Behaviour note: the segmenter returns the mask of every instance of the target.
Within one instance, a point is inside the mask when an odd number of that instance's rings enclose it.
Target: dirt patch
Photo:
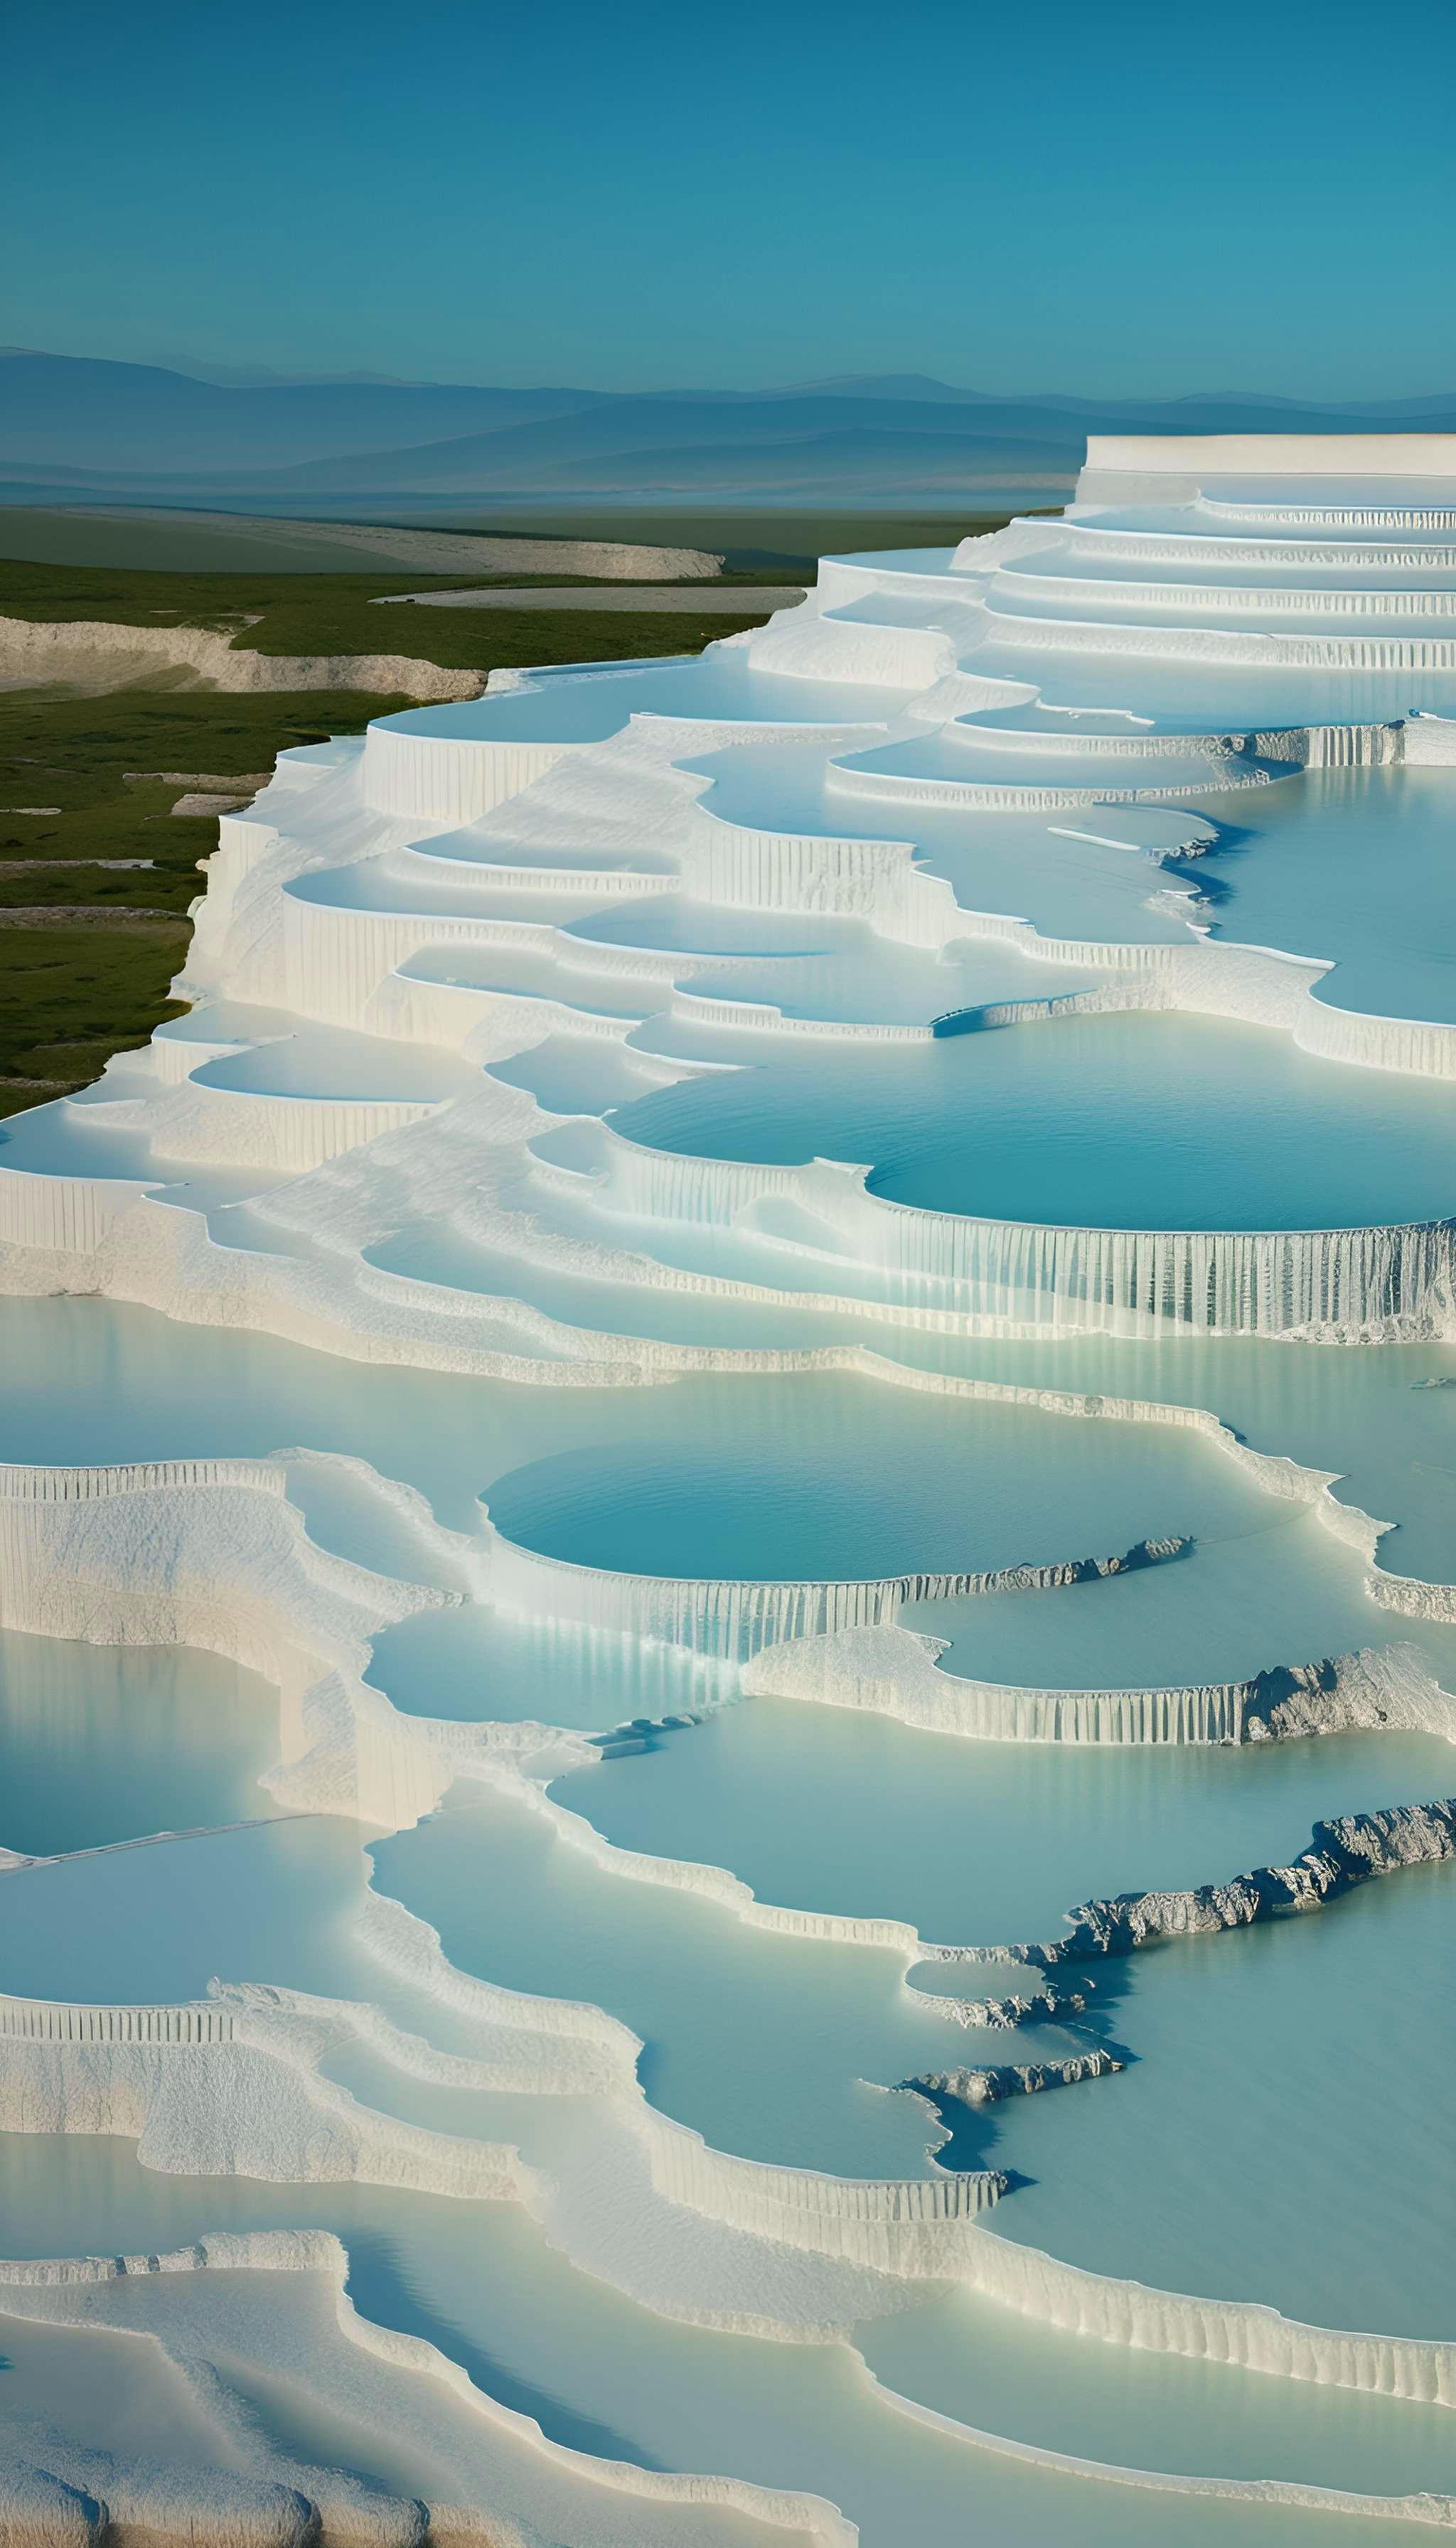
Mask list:
[[[271,770],[253,774],[224,774],[171,771],[122,774],[126,786],[158,783],[214,793],[229,793],[245,790],[255,794],[270,783],[274,774]],[[56,811],[60,809],[33,809]]]
[[[103,904],[94,906],[66,905],[22,907],[0,909],[0,928],[46,929],[89,927],[100,924],[110,928],[143,927],[154,931],[159,925],[184,936],[190,933],[191,921],[175,912],[157,908]]]
[[[395,655],[333,656],[272,656],[233,646],[225,634],[183,626],[159,629],[93,621],[41,621],[0,617],[0,687],[61,686],[95,695],[143,683],[154,688],[163,675],[171,685],[250,692],[297,690],[349,691],[434,700],[460,700],[478,696],[484,685],[481,674]]]

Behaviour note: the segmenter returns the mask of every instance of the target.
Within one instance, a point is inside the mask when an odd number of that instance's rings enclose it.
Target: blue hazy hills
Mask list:
[[[141,497],[276,496],[282,504],[330,496],[752,496],[767,500],[949,496],[1012,479],[1046,486],[1052,502],[1076,469],[1087,432],[1456,430],[1456,395],[1356,406],[1321,406],[1225,391],[1171,400],[1089,401],[1070,396],[995,397],[915,375],[857,376],[774,389],[615,394],[575,387],[503,388],[382,380],[211,379],[160,367],[14,350],[0,352],[0,474],[13,496],[110,491]]]

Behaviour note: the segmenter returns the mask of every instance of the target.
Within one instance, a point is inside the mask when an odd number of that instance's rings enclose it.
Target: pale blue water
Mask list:
[[[1456,1211],[1456,1113],[1441,1089],[1416,1079],[1323,1062],[1297,1050],[1284,1034],[1201,1018],[1133,1014],[1061,1018],[938,1040],[931,1046],[782,1056],[747,1071],[686,1082],[617,1110],[613,1129],[643,1145],[707,1156],[791,1162],[824,1156],[871,1166],[870,1191],[897,1202],[1015,1221],[1135,1228],[1316,1228],[1442,1218]]]
[[[1000,2109],[996,2159],[1037,2179],[997,2223],[1010,2234],[1092,2267],[1183,2291],[1261,2300],[1314,2322],[1417,2334],[1448,2335],[1456,2233],[1456,2180],[1449,2162],[1449,2119],[1456,2090],[1456,2040],[1443,2018],[1444,1984],[1456,1936],[1456,1867],[1418,1867],[1368,1886],[1317,1915],[1154,1951],[1095,1968],[1106,2022],[1139,2056],[1122,2076]]]
[[[953,547],[932,546],[916,548],[835,552],[828,562],[834,564],[866,565],[883,572],[898,571],[937,577],[952,575],[956,550]]]
[[[108,1128],[87,1110],[58,1099],[12,1116],[0,1124],[0,1168],[53,1175],[83,1175],[103,1178],[143,1179],[156,1174],[148,1139],[138,1132]]]
[[[778,1380],[745,1375],[613,1390],[548,1389],[348,1362],[260,1335],[182,1325],[126,1304],[56,1299],[0,1301],[6,1379],[8,1455],[15,1460],[103,1461],[212,1454],[262,1455],[294,1441],[350,1452],[420,1489],[451,1526],[470,1527],[477,1498],[498,1476],[553,1449],[658,1439],[689,1444],[726,1435],[738,1415],[751,1438],[771,1404],[782,1413]],[[1212,1409],[1253,1445],[1340,1475],[1340,1496],[1400,1527],[1382,1543],[1382,1562],[1396,1572],[1449,1581],[1456,1538],[1456,1387],[1423,1385],[1456,1378],[1456,1345],[1412,1344],[1368,1353],[1241,1338],[1169,1337],[1138,1344],[1098,1335],[1057,1340],[944,1339],[875,1322],[859,1330],[867,1342],[924,1368],[1024,1385]],[[831,1374],[794,1406],[840,1407],[842,1425],[860,1425],[859,1408],[878,1407],[881,1425],[915,1427],[937,1401]]]
[[[888,779],[896,783],[887,805],[893,808],[895,792],[913,794],[915,784],[926,781],[971,787],[1052,788],[1103,791],[1115,799],[1121,790],[1149,794],[1189,785],[1191,771],[1207,774],[1207,763],[1190,760],[1189,766],[1154,753],[1138,754],[1134,728],[1126,754],[1084,765],[1039,748],[1039,734],[981,726],[962,719],[926,734],[840,758],[838,783],[853,789],[859,780]],[[962,810],[962,821],[973,821],[977,809],[971,798]],[[1070,814],[1096,812],[1096,807],[1071,807]]]
[[[977,647],[972,666],[978,674],[1037,684],[1057,704],[1104,706],[1110,698],[1150,715],[1162,730],[1203,733],[1392,721],[1422,707],[1448,716],[1456,705],[1456,671],[1410,669],[1371,671],[1182,658],[1158,644],[1162,630],[1149,612],[1123,631],[1126,651],[1083,653],[1075,621],[1040,620],[1037,644],[1026,643],[1013,618],[991,641]],[[1141,625],[1146,643],[1129,642]]]
[[[483,917],[495,912],[509,919],[555,925],[591,908],[596,899],[589,880],[568,892],[544,887],[532,894],[494,882],[487,872],[415,856],[407,848],[334,867],[309,870],[283,889],[288,899],[325,907],[454,917]]]
[[[1310,1509],[1289,1505],[1266,1530],[1201,1534],[1192,1555],[1172,1567],[1152,1568],[1074,1589],[1074,1597],[1051,1604],[1018,1592],[909,1605],[903,1624],[949,1642],[944,1668],[971,1680],[1044,1687],[1163,1687],[1235,1681],[1284,1665],[1305,1664],[1398,1641],[1410,1648],[1442,1687],[1456,1694],[1456,1625],[1398,1616],[1368,1595],[1362,1571]],[[1387,1562],[1398,1570],[1403,1555],[1397,1533]]]
[[[451,946],[425,951],[399,968],[402,978],[493,991],[522,998],[543,995],[597,1014],[634,1019],[648,1014],[661,998],[661,986],[651,981],[573,965],[571,938],[562,935],[559,958],[553,949],[507,944],[478,948]]]
[[[810,915],[745,907],[722,907],[682,895],[658,895],[622,906],[614,903],[574,924],[571,936],[582,943],[713,954],[728,957],[743,956],[795,956],[813,951],[825,935],[825,926]]]
[[[169,1830],[276,1812],[256,1778],[278,1756],[277,1692],[257,1676],[218,1656],[183,1647],[107,1647],[0,1628],[0,1845],[26,1855],[48,1856]]]
[[[1246,2297],[1336,2323],[1448,2331],[1456,2215],[1446,2143],[1456,2071],[1445,2008],[1456,1868],[1419,1868],[1308,1919],[1094,1965],[1082,2018],[1010,2036],[956,2025],[954,1990],[1015,1986],[1012,1965],[917,1964],[885,1947],[790,1936],[649,1870],[641,1853],[737,1877],[769,1904],[914,1923],[927,1940],[994,1947],[1053,1936],[1079,1896],[1210,1880],[1298,1854],[1317,1818],[1456,1789],[1456,1751],[1432,1738],[1379,1732],[1236,1752],[976,1744],[806,1702],[743,1699],[739,1677],[675,1646],[493,1609],[482,1501],[507,1538],[577,1564],[712,1582],[993,1569],[1192,1535],[1178,1562],[1088,1587],[921,1605],[950,1673],[1046,1688],[1220,1681],[1396,1639],[1456,1688],[1456,1626],[1409,1624],[1373,1599],[1362,1558],[1296,1500],[1267,1496],[1196,1430],[940,1398],[835,1365],[856,1345],[912,1367],[1213,1409],[1256,1444],[1335,1472],[1338,1494],[1399,1526],[1380,1552],[1391,1571],[1456,1579],[1456,1352],[939,1336],[912,1323],[934,1288],[904,1277],[905,1325],[865,1315],[894,1277],[790,1252],[780,1219],[647,1225],[618,1216],[620,1140],[725,1159],[861,1161],[880,1198],[939,1211],[1097,1228],[1319,1228],[1447,1216],[1456,1188],[1456,1119],[1439,1083],[1318,1063],[1277,1035],[1187,1016],[1065,1018],[1053,1004],[1088,978],[975,931],[978,914],[1101,944],[1190,945],[1187,894],[1202,883],[1222,933],[1339,959],[1322,997],[1444,1018],[1448,782],[1374,773],[1211,797],[1220,841],[1205,864],[1158,865],[1205,817],[1092,804],[1066,820],[914,805],[924,776],[1179,782],[1194,760],[1057,758],[1070,709],[1101,733],[1393,715],[1454,695],[1452,678],[1200,665],[1162,648],[1163,626],[1220,613],[1097,589],[1092,540],[1085,612],[1134,642],[1094,658],[1034,569],[1001,579],[987,618],[957,615],[975,672],[1026,677],[1046,693],[929,739],[899,690],[756,674],[742,646],[587,680],[571,667],[519,692],[397,721],[423,736],[590,742],[643,710],[687,721],[714,814],[757,831],[893,841],[954,891],[969,934],[944,954],[875,939],[858,922],[599,890],[638,852],[532,816],[574,801],[572,765],[522,814],[350,864],[342,775],[294,904],[463,923],[500,947],[420,948],[416,980],[566,999],[635,1026],[622,1046],[521,1022],[524,1049],[486,1068],[570,1121],[477,1195],[468,1168],[388,1176],[373,1289],[448,1340],[453,1281],[482,1300],[471,1337],[518,1348],[512,1297],[624,1338],[829,1349],[817,1369],[644,1377],[616,1345],[617,1386],[577,1389],[564,1335],[530,1385],[365,1364],[79,1300],[0,1303],[9,1460],[245,1454],[297,1443],[288,1485],[317,1548],[451,1597],[375,1639],[367,1672],[406,1717],[564,1726],[614,1739],[556,1785],[562,1825],[526,1782],[457,1787],[412,1829],[372,1842],[344,1817],[276,1817],[254,1779],[277,1740],[271,1695],[202,1659],[0,1646],[0,1843],[84,1854],[0,1875],[0,1989],[86,2001],[193,1997],[216,1975],[372,2001],[442,2049],[474,2049],[474,2017],[389,1975],[358,1939],[368,1880],[432,1924],[461,1970],[511,1991],[592,2002],[638,2036],[643,2095],[721,2149],[855,2176],[929,2174],[941,2131],[903,2084],[933,2069],[1118,2046],[1120,2076],[949,2119],[940,2163],[1010,2171],[999,2232],[1151,2284]],[[692,2315],[737,2242],[687,2207],[649,2219],[611,2179],[632,2105],[424,2087],[355,2049],[330,2074],[410,2123],[512,2140],[564,2203],[542,2230],[513,2207],[146,2177],[125,2151],[0,2143],[0,2244],[164,2246],[224,2221],[333,2222],[352,2237],[360,2308],[438,2338],[471,2375],[579,2448],[822,2490],[875,2542],[1019,2540],[1033,2548],[1356,2543],[1372,2525],[1191,2501],[1041,2472],[901,2415],[847,2347],[724,2339],[644,2311],[612,2286],[637,2272]],[[933,2410],[1047,2446],[1146,2466],[1399,2487],[1456,2485],[1456,2424],[1440,2415],[1052,2335],[955,2289],[858,2276],[841,2300],[874,2368]],[[288,1020],[283,1038],[201,1065],[219,1091],[433,1103],[485,1087],[474,1064],[407,1042]],[[169,1200],[207,1206],[239,1306],[271,1246],[325,1306],[338,1260],[315,1233],[269,1222],[265,1173],[204,1172]],[[0,1162],[159,1177],[139,1134],[106,1131],[108,1102],[149,1085],[125,1063],[104,1087],[0,1132]],[[919,1025],[1021,998],[1052,1015],[914,1045],[726,1032],[662,977],[812,1022]],[[733,1304],[529,1265],[511,1252],[562,1233],[764,1287]],[[925,589],[848,605],[862,629],[911,627],[976,593],[940,556],[908,564]],[[803,2256],[741,2250],[735,2305],[809,2290]],[[753,2524],[650,2515],[633,2540],[749,2546]],[[415,1513],[329,1450],[414,1485],[468,1544],[434,1545]],[[234,1046],[279,1025],[224,1004],[184,1023]],[[703,721],[784,735],[702,756]],[[364,1163],[344,1160],[311,1190],[352,1205]],[[644,822],[643,882],[669,875],[667,833]],[[534,2526],[577,2547],[569,2485]],[[826,1279],[866,1297],[809,1307]]]
[[[905,2077],[960,2059],[1000,2057],[991,2038],[968,2033],[912,2001],[900,1988],[904,1957],[888,1950],[787,1938],[747,1927],[733,1911],[687,1893],[625,1880],[554,1835],[547,1820],[514,1801],[464,1789],[417,1829],[372,1845],[377,1884],[438,1930],[452,1963],[511,1989],[591,2001],[622,2020],[645,2044],[638,2071],[652,2104],[702,2133],[713,2146],[759,2159],[870,2177],[924,2174],[928,2142],[942,2138],[920,2101],[884,2093]]]
[[[1206,917],[1216,940],[1260,945],[1335,959],[1315,995],[1335,1007],[1449,1023],[1456,1019],[1456,774],[1445,770],[1317,771],[1279,784],[1228,813],[1210,806],[1229,838],[1215,853],[1196,862],[1188,879],[1212,900]]]
[[[850,1024],[862,1021],[927,1026],[956,1012],[983,1005],[1061,998],[1090,985],[1094,977],[1084,968],[1046,962],[1006,942],[988,938],[959,941],[941,956],[890,945],[849,933],[821,955],[782,956],[758,964],[746,961],[694,976],[691,987],[699,996],[770,1003],[789,1018],[810,1018]],[[655,1048],[667,1048],[654,1035]]]
[[[1082,822],[1097,830],[1097,807],[1075,807],[1051,814],[987,813],[970,820],[963,813],[855,791],[852,773],[841,763],[826,770],[822,754],[800,745],[751,746],[694,758],[684,765],[711,777],[708,811],[744,828],[913,844],[929,872],[950,879],[956,900],[965,911],[1026,918],[1046,935],[1122,943],[1187,944],[1188,930],[1177,917],[1147,906],[1162,880],[1152,863],[1135,853],[1069,840],[1052,826]]]
[[[118,1849],[0,1874],[0,1990],[24,1996],[120,2004],[198,1997],[213,1977],[268,1981],[356,1996],[370,1967],[348,1941],[366,1870],[355,1826],[331,1817],[304,1815]]]
[[[1090,985],[1097,977],[1084,967],[1050,963],[1004,941],[966,939],[941,953],[890,944],[859,922],[828,916],[721,908],[674,893],[619,905],[574,920],[562,933],[563,975],[553,976],[552,991],[570,997],[574,967],[589,969],[595,947],[662,950],[720,959],[711,969],[684,964],[682,981],[696,996],[776,1006],[788,1017],[925,1026],[959,1010],[991,1003],[1057,998]],[[643,978],[640,1012],[651,1024],[636,1040],[660,1050],[696,1049],[683,1039],[690,1022],[651,1013],[666,1009],[664,987]],[[743,1051],[745,1030],[741,1022],[718,1035],[725,1059]],[[622,983],[616,972],[599,976],[607,993]]]
[[[185,1208],[205,1208],[210,1203],[227,1204],[277,1185],[289,1172],[267,1164],[244,1168],[215,1167],[205,1163],[173,1163],[142,1130],[107,1123],[98,1111],[100,1106],[152,1091],[150,1084],[123,1075],[74,1100],[56,1100],[22,1112],[0,1123],[0,1171],[17,1170],[39,1175],[133,1181],[156,1189],[158,1209],[175,1202]]]
[[[539,1619],[475,1604],[419,1613],[377,1636],[365,1678],[405,1713],[469,1721],[524,1721],[600,1732],[637,1718],[656,1719],[721,1705],[736,1689],[736,1677],[726,1665],[677,1646],[553,1619]]]
[[[1123,2348],[1065,2335],[1028,2321],[962,2286],[925,2298],[906,2292],[904,2306],[857,2324],[853,2339],[886,2387],[962,2422],[1047,2446],[1145,2468],[1170,2467],[1238,2476],[1255,2469],[1356,2488],[1382,2486],[1395,2493],[1417,2483],[1449,2484],[1456,2432],[1444,2411],[1393,2407],[1389,2401],[1238,2372],[1217,2363],[1139,2353],[1134,2379]],[[327,2071],[365,2101],[435,2130],[508,2140],[539,2164],[565,2171],[591,2149],[592,2119],[551,2100],[425,2087],[357,2049],[329,2058]]]
[[[489,1064],[489,1075],[501,1084],[528,1090],[546,1111],[564,1114],[605,1114],[632,1103],[655,1088],[661,1075],[625,1046],[605,1045],[599,1038],[565,1034],[552,1035],[522,1054]]]
[[[1297,1855],[1315,1819],[1456,1790],[1456,1749],[1429,1737],[1373,1733],[1236,1749],[1123,1748],[975,1742],[904,1727],[889,1719],[813,1702],[753,1698],[654,1740],[650,1752],[567,1773],[551,1792],[619,1847],[729,1867],[765,1901],[812,1910],[911,1921],[929,1943],[991,1946],[1054,1938],[1072,1906],[1120,1890],[1178,1888]],[[983,1986],[972,1969],[956,1985],[973,1993]],[[1003,2058],[1021,2058],[1009,2038]]]
[[[470,1239],[448,1219],[421,1222],[364,1251],[369,1264],[425,1282],[475,1291],[489,1297],[529,1301],[549,1317],[607,1335],[667,1337],[689,1344],[813,1345],[836,1340],[849,1321],[818,1311],[777,1307],[768,1310],[750,1301],[694,1296],[560,1270]]]
[[[8,2254],[167,2249],[219,2229],[281,2225],[334,2229],[350,2249],[350,2292],[365,2316],[440,2343],[489,2394],[537,2418],[552,2438],[644,2467],[716,2468],[833,2497],[858,2520],[866,2548],[903,2548],[907,2507],[929,2537],[965,2538],[967,2522],[1035,2548],[1390,2548],[1384,2521],[1163,2496],[1034,2469],[904,2419],[876,2398],[847,2351],[830,2345],[782,2347],[682,2326],[619,2299],[601,2282],[572,2269],[519,2211],[342,2185],[303,2188],[157,2175],[138,2169],[129,2143],[0,2137],[0,2223]],[[1372,2454],[1376,2482],[1449,2484],[1450,2416],[1206,2368],[1194,2367],[1179,2436],[1207,2434],[1212,2417],[1250,2415],[1254,2467],[1275,2447],[1261,2406],[1266,2391],[1303,2432],[1302,2469],[1321,2480]],[[634,2507],[633,2522],[646,2548],[680,2548],[682,2512],[660,2528]],[[1126,2355],[1094,2346],[1085,2376],[1114,2378]],[[1008,2363],[1024,2341],[1016,2320],[996,2330]],[[1053,2345],[1045,2359],[1083,2367],[1079,2348]]]
[[[1456,2437],[1441,2410],[1417,2410],[1403,2421],[1376,2398],[1213,2368],[1142,2350],[1132,2373],[1122,2349],[1046,2331],[957,2290],[891,2317],[860,2325],[855,2337],[871,2370],[886,2387],[956,2418],[1031,2444],[1143,2469],[1222,2477],[1260,2474],[1366,2492],[1408,2493],[1423,2466],[1434,2488],[1452,2489]],[[1168,2504],[1169,2539],[1178,2539],[1180,2513]],[[1356,2520],[1354,2534],[1377,2526]],[[1318,2537],[1320,2516],[1306,2515]]]
[[[651,660],[603,675],[592,667],[567,667],[535,673],[530,687],[488,696],[459,707],[418,709],[376,722],[394,731],[482,741],[592,742],[613,734],[637,712],[692,719],[842,726],[895,715],[907,694],[903,689],[863,683],[845,684],[754,671],[744,648],[722,643],[709,646],[699,657]]]
[[[199,1086],[311,1098],[392,1099],[435,1103],[478,1084],[476,1071],[437,1047],[334,1028],[296,1026],[290,1034],[234,1055],[204,1063],[192,1074]]]
[[[1058,1558],[1119,1555],[1144,1537],[1278,1527],[1289,1505],[1252,1488],[1209,1444],[1182,1428],[1084,1420],[1012,1404],[894,1399],[870,1381],[781,1378],[771,1406],[754,1406],[745,1424],[725,1395],[717,1427],[702,1440],[639,1447],[624,1439],[525,1464],[495,1483],[489,1496],[490,1516],[505,1537],[550,1556],[635,1573],[731,1578],[853,1579],[923,1570],[976,1572]]]

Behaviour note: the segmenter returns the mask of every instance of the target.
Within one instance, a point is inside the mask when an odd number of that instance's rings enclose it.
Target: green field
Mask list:
[[[567,541],[584,539],[694,548],[725,556],[727,573],[738,580],[761,573],[767,580],[803,579],[821,555],[846,550],[953,545],[965,535],[1001,526],[1006,513],[959,510],[875,511],[718,508],[478,513],[461,498],[455,510],[440,504],[349,516],[354,525]],[[257,573],[266,578],[320,573],[390,577],[393,589],[426,586],[432,579],[386,556],[331,542],[321,514],[293,528],[282,516],[258,514],[258,532],[199,510],[194,519],[175,511],[166,519],[8,502],[0,489],[0,557],[49,564],[159,570],[171,573]],[[488,581],[492,578],[464,566],[445,581]],[[532,578],[512,574],[499,580],[524,584]]]
[[[153,627],[186,626],[225,631],[242,648],[282,655],[400,653],[454,669],[480,670],[698,651],[711,639],[762,621],[692,610],[693,585],[682,585],[683,608],[659,612],[595,611],[582,618],[568,610],[454,609],[427,613],[371,607],[374,596],[409,591],[459,590],[461,576],[424,577],[398,567],[391,575],[205,574],[50,565],[0,558],[0,615],[52,621],[85,620]],[[481,579],[485,582],[550,582],[539,579]]]
[[[231,694],[124,690],[89,698],[34,690],[0,693],[0,1116],[90,1081],[112,1051],[142,1043],[169,1009],[166,986],[181,964],[189,933],[187,906],[204,887],[197,864],[217,847],[216,820],[173,817],[169,809],[183,790],[158,778],[128,785],[128,774],[166,771],[244,775],[266,771],[281,748],[360,729],[369,717],[410,703],[349,693]],[[93,862],[149,861],[148,865],[112,868]],[[58,807],[58,812],[21,813],[16,807]],[[35,915],[54,911],[58,920],[48,927]],[[6,924],[6,912],[26,913],[25,922]]]
[[[683,507],[656,512],[604,509],[589,512],[492,516],[459,513],[449,526],[478,533],[681,544],[724,555],[724,574],[736,578],[757,570],[769,576],[811,577],[820,556],[850,551],[956,546],[962,538],[1003,527],[1010,516],[1003,510],[979,512],[972,510],[860,511]],[[443,519],[419,515],[419,527],[445,528]]]
[[[380,551],[373,554],[322,539],[302,528],[284,542],[273,529],[253,535],[218,523],[206,515],[157,520],[140,511],[133,518],[6,501],[0,493],[0,556],[45,564],[146,569],[180,573],[203,572],[323,573],[342,569],[353,572],[400,572],[399,563]]]
[[[199,886],[196,863],[216,846],[216,821],[171,816],[181,790],[158,779],[128,785],[129,774],[167,772],[245,775],[265,772],[285,746],[324,740],[330,733],[360,730],[370,716],[410,704],[349,692],[226,693],[125,689],[94,697],[32,689],[0,693],[0,903],[115,902],[120,909],[161,906],[181,916]],[[119,874],[78,863],[141,859],[155,863],[150,869]],[[69,864],[41,877],[20,863],[43,860]]]
[[[188,933],[186,922],[114,928],[0,929],[0,1117],[47,1101],[94,1078],[114,1051],[144,1044],[159,1020],[182,1012],[167,996],[169,982],[181,962]]]

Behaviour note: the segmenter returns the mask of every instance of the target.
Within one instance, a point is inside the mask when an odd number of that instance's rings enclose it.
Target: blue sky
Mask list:
[[[982,390],[1168,394],[1231,387],[1298,396],[1360,399],[1455,388],[1456,9],[1422,0],[1384,16],[1365,2],[1190,9],[1138,0],[1042,0],[1041,7],[739,0],[729,9],[635,0],[477,0],[422,7],[267,0],[241,11],[151,0],[124,9],[80,4],[11,18],[0,339],[63,352],[525,384],[752,386],[860,371],[923,370]]]

